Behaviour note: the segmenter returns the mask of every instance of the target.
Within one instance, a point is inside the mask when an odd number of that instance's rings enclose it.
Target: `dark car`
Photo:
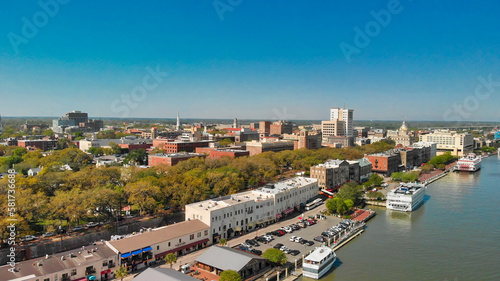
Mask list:
[[[262,251],[256,249],[252,249],[251,251],[250,249],[250,252],[255,254],[258,255],[262,255]]]
[[[315,242],[309,240],[304,243],[308,246],[312,246],[314,243]]]
[[[257,241],[263,243],[267,242],[267,240],[261,236],[258,236],[254,239]]]
[[[293,255],[291,256],[295,256],[301,253],[300,252],[299,250],[292,250],[288,252],[290,253],[289,254]]]
[[[245,242],[250,245],[256,247],[261,245],[255,240],[251,239],[247,239]]]
[[[300,245],[301,244],[304,244],[308,241],[302,238],[299,240]]]
[[[327,239],[325,237],[321,236],[318,236],[313,239],[316,241],[321,242],[325,242]]]
[[[277,244],[273,246],[273,248],[278,249],[279,249],[284,245],[280,243],[277,243]]]
[[[250,251],[249,248],[242,246],[240,246],[237,248],[243,251]]]

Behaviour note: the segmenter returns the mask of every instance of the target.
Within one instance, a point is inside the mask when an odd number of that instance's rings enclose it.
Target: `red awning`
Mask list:
[[[294,211],[294,209],[292,208],[290,208],[286,210],[283,212],[286,214],[288,214]]]
[[[205,243],[209,241],[209,239],[204,239],[199,241],[184,245],[174,249],[164,252],[160,253],[155,255],[155,258],[159,258],[168,255],[166,254],[177,252],[185,249],[190,248],[197,245]]]
[[[101,271],[101,275],[103,275],[107,273],[110,273],[112,271],[110,269],[106,269],[108,270]]]
[[[276,218],[281,218],[282,216],[282,214],[281,213],[277,213],[276,216]]]

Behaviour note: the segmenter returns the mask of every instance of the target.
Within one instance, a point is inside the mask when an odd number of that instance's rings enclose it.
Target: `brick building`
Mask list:
[[[264,152],[271,151],[277,152],[285,150],[293,150],[294,148],[294,142],[292,141],[270,139],[260,142],[255,141],[247,142],[246,145],[246,150],[250,152],[250,156],[256,155]]]
[[[249,156],[250,152],[245,150],[229,149],[223,149],[211,148],[207,147],[209,148],[196,148],[196,153],[202,153],[206,154],[209,158],[216,158],[227,157],[234,158],[244,156]]]
[[[270,128],[269,135],[274,135],[291,134],[293,131],[293,125],[291,122],[280,120],[281,121],[277,121],[270,125]]]
[[[17,145],[21,147],[28,148],[36,148],[44,151],[56,149],[57,144],[57,140],[18,140]]]
[[[260,121],[259,124],[259,133],[263,133],[267,135],[271,134],[270,133],[270,129],[271,123],[270,121]]]
[[[401,160],[399,152],[391,151],[381,153],[369,155],[365,157],[371,162],[372,166],[372,171],[377,173],[381,173],[388,176],[405,168],[401,164]]]
[[[159,165],[164,164],[168,166],[173,166],[179,163],[179,162],[187,160],[192,158],[199,157],[205,158],[206,156],[205,154],[201,153],[174,153],[168,154],[156,153],[158,154],[150,155],[148,157],[148,166],[153,167]]]
[[[173,140],[169,139],[154,139],[153,142],[153,147],[158,148],[164,149],[166,153],[192,152],[195,152],[197,147],[208,147],[211,142],[209,141],[190,141],[186,142]]]

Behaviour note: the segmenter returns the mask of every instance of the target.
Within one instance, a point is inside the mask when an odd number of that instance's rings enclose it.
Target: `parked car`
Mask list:
[[[249,244],[245,242],[241,243],[241,246],[248,248],[252,248],[252,245]]]
[[[322,236],[318,236],[313,239],[316,241],[321,242],[325,242],[328,240],[324,237]]]
[[[295,231],[296,230],[300,230],[301,227],[296,224],[292,224],[290,227]]]
[[[268,241],[268,239],[264,236],[258,236],[254,239],[257,241],[263,243],[267,243]]]
[[[74,231],[80,231],[86,229],[82,226],[76,226],[71,230]]]
[[[250,252],[255,254],[258,255],[262,255],[262,251],[260,250],[255,249],[251,249]]]
[[[272,235],[266,235],[262,237],[268,241],[266,242],[269,242],[275,239],[273,237]]]
[[[37,237],[35,236],[30,235],[26,235],[26,236],[20,238],[21,241],[27,241],[25,242],[30,241],[37,239]]]
[[[46,237],[50,237],[55,236],[55,233],[51,232],[46,232],[48,233],[44,233],[43,235],[44,239]]]
[[[296,243],[301,242],[299,241],[304,238],[299,237],[295,237],[294,242],[298,242]]]
[[[297,242],[303,245],[304,244],[308,241],[302,238]]]
[[[314,242],[310,240],[306,240],[305,243],[307,246],[311,246],[315,243]]]
[[[288,247],[284,246],[283,246],[279,249],[282,251],[287,254],[291,251]]]
[[[243,251],[250,251],[250,249],[246,247],[240,245],[238,248],[239,249]]]
[[[290,255],[295,256],[301,253],[300,252],[299,250],[290,250],[289,253]]]
[[[301,227],[302,228],[306,228],[307,226],[305,222],[302,221],[297,224],[297,225]]]
[[[91,228],[99,225],[99,223],[95,222],[89,222],[88,224],[87,222],[87,227]]]
[[[279,249],[284,246],[282,245],[284,244],[279,243],[277,243],[277,244],[272,247],[274,248]]]

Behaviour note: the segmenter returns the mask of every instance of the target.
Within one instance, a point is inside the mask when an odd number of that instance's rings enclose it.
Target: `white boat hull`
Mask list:
[[[307,271],[307,269],[311,269],[317,271],[317,268],[309,267],[308,267],[306,263],[303,268],[303,276],[314,279],[319,279],[325,275],[332,267],[336,260],[336,258],[335,256],[331,262],[330,262],[323,268],[319,272],[315,272]]]

